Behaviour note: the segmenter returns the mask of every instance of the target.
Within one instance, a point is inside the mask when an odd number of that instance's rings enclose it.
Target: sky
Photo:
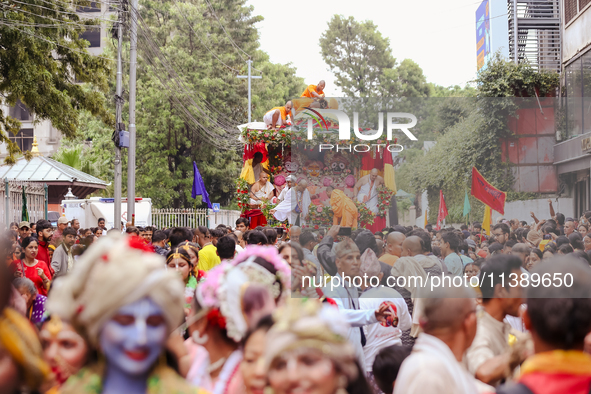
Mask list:
[[[384,37],[389,38],[392,52],[398,63],[407,58],[412,59],[422,68],[428,82],[445,86],[458,85],[463,86],[476,77],[476,48],[475,11],[482,0],[425,0],[421,1],[377,0],[341,1],[323,0],[290,2],[274,0],[248,0],[248,4],[254,6],[254,14],[263,16],[265,20],[258,24],[260,34],[261,49],[267,52],[274,63],[292,63],[297,69],[296,75],[304,78],[306,84],[315,84],[322,79],[326,80],[326,96],[340,96],[340,90],[334,85],[334,77],[324,62],[320,53],[319,39],[333,15],[353,16],[357,21],[372,20]]]

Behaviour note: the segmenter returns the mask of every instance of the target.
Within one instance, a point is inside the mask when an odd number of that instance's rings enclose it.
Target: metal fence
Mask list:
[[[222,224],[234,227],[236,221],[240,216],[240,211],[228,210],[221,210],[218,212],[213,212],[213,210],[207,209],[158,209],[154,208],[152,211],[152,225],[157,228],[186,227],[195,228],[198,226],[204,226],[213,228],[220,224]]]
[[[22,196],[24,186],[27,203],[27,209],[29,216],[29,222],[35,222],[38,220],[46,218],[46,187],[43,183],[38,183],[10,180],[5,179],[2,183],[3,188],[0,188],[0,220],[4,222],[2,228],[8,227],[11,222],[20,222],[22,219],[23,195]]]

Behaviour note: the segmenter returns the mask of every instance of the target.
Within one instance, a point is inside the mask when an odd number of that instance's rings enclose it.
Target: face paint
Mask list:
[[[113,318],[106,323],[100,334],[100,345],[110,366],[115,368],[129,375],[136,376],[146,374],[158,358],[161,353],[167,337],[167,329],[161,308],[150,299],[146,297],[133,303],[123,306]]]

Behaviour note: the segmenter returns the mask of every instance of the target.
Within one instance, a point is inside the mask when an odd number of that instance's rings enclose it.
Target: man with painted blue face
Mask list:
[[[74,325],[89,342],[91,346],[100,349],[104,357],[98,362],[92,362],[80,371],[75,379],[69,379],[60,390],[61,394],[88,393],[90,388],[103,394],[121,393],[130,394],[143,394],[151,392],[201,393],[200,389],[192,387],[164,363],[160,362],[165,350],[165,344],[173,330],[183,322],[184,287],[177,274],[164,268],[164,259],[130,237],[114,233],[102,238],[85,253],[78,262],[74,273],[63,278],[59,286],[55,287],[46,305],[49,312]]]

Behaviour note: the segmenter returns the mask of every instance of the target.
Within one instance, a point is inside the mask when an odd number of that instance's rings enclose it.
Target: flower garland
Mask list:
[[[249,194],[249,186],[246,180],[242,178],[238,178],[235,182],[236,186],[236,191],[235,193],[238,206],[243,212],[248,209],[250,199]]]
[[[375,219],[375,216],[373,212],[366,207],[365,203],[364,203],[357,201],[355,201],[358,211],[358,227],[363,226],[369,226],[373,224]]]
[[[274,216],[272,215],[270,211],[275,208],[278,204],[275,204],[269,201],[265,201],[260,205],[260,209],[267,221],[267,225],[271,227],[276,227],[280,225],[280,222],[276,220]]]
[[[270,165],[269,167],[269,171],[272,175],[276,175],[280,173],[283,169],[284,168],[280,165],[278,166]]]
[[[309,224],[305,227],[310,227],[316,229],[323,227],[330,227],[333,222],[333,217],[334,215],[330,206],[316,205],[312,203],[309,207],[308,211],[309,217]]]
[[[389,210],[391,199],[394,194],[395,193],[384,185],[380,185],[377,189],[378,197],[378,212],[376,216],[380,218],[385,218]]]
[[[252,144],[262,142],[272,145],[279,145],[281,144],[290,145],[292,141],[291,135],[291,131],[285,128],[280,128],[277,130],[267,129],[269,130],[263,130],[251,129],[245,128],[241,133],[242,138],[244,143],[248,144]]]

